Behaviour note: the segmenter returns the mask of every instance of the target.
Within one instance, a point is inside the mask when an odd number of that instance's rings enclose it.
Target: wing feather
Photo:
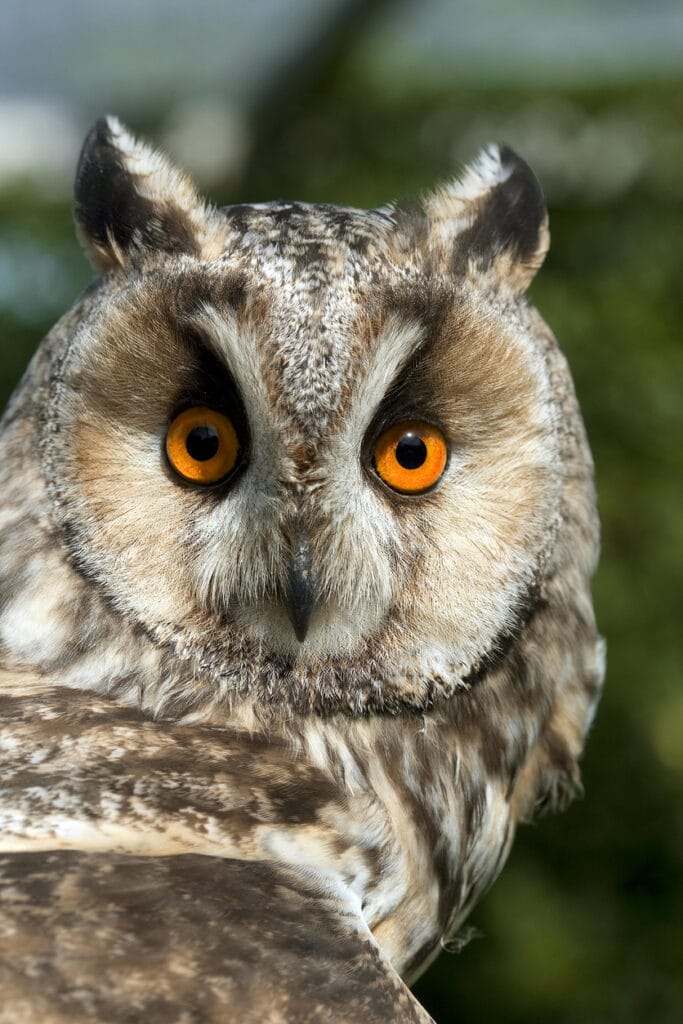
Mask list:
[[[297,876],[268,863],[254,863],[194,854],[160,857],[64,850],[0,854],[0,1023],[5,1024],[92,1024],[93,1020],[113,1024],[200,1024],[238,1022],[245,1024],[344,1022],[426,1024],[430,1019],[382,955],[353,904],[323,879]]]

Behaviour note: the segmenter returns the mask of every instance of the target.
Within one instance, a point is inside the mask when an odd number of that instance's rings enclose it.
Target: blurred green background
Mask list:
[[[91,277],[73,234],[69,192],[79,141],[90,119],[110,109],[169,149],[219,203],[282,197],[368,206],[415,194],[452,173],[487,140],[508,141],[533,164],[548,193],[553,241],[551,253],[531,293],[569,356],[594,452],[603,525],[603,556],[594,586],[597,616],[609,644],[606,691],[583,763],[586,797],[563,815],[522,830],[503,876],[471,917],[480,934],[456,955],[444,953],[417,985],[418,995],[439,1023],[683,1023],[683,704],[681,635],[683,296],[683,9],[679,4],[494,2],[305,2],[205,3],[188,13],[178,2],[65,3],[51,7],[45,0],[32,6],[8,4],[0,56],[0,397],[4,404],[37,342]]]

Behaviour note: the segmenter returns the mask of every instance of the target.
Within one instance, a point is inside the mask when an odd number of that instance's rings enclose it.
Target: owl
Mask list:
[[[540,186],[528,166],[509,149],[491,146],[457,179],[412,205],[370,210],[284,201],[212,208],[168,161],[110,118],[97,122],[83,145],[74,188],[77,231],[98,276],[40,345],[3,418],[0,441],[0,1023],[254,1022],[428,1022],[408,988],[499,874],[519,823],[543,808],[563,806],[580,786],[578,761],[603,680],[603,655],[589,593],[599,540],[591,459],[568,368],[548,327],[524,295],[548,248],[547,216]]]

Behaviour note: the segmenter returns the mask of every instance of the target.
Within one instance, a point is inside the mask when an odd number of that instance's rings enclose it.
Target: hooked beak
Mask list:
[[[302,644],[307,634],[310,620],[316,604],[316,591],[310,556],[310,547],[307,539],[299,537],[295,542],[288,583],[288,588],[285,601],[288,614],[298,641]]]

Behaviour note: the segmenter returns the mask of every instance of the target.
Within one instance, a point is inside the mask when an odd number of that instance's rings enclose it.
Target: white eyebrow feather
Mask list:
[[[348,439],[357,442],[363,438],[380,404],[386,395],[401,368],[419,346],[424,336],[423,327],[415,320],[406,320],[397,313],[393,313],[386,320],[377,335],[374,344],[365,352],[359,371],[360,382],[347,415],[347,424],[344,432]]]

